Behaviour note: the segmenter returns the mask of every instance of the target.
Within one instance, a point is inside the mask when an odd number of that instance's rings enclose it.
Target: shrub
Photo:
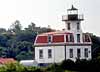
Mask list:
[[[37,67],[26,67],[18,63],[11,63],[4,65],[0,67],[0,72],[42,72],[42,69],[41,69]]]
[[[47,72],[64,72],[64,70],[59,66],[61,65],[59,65],[55,63],[50,65],[44,70]]]
[[[69,59],[68,60],[64,60],[61,64],[62,65],[60,65],[62,69],[66,70],[66,69],[70,70],[74,70],[75,63],[73,63],[75,62]]]

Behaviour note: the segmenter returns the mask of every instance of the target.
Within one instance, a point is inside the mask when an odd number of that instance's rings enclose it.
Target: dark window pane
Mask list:
[[[80,28],[80,23],[78,21],[77,26],[77,30],[81,29]]]
[[[80,42],[80,34],[77,34],[77,42]]]
[[[88,49],[86,47],[84,50],[84,56],[87,57],[88,57]]]
[[[70,23],[68,23],[68,30],[70,30]]]
[[[70,57],[71,58],[73,58],[73,49],[69,49]]]
[[[43,50],[41,48],[39,51],[39,58],[42,59],[43,59]]]
[[[81,50],[79,49],[77,49],[77,58],[80,58],[81,56]]]
[[[52,58],[52,50],[50,49],[48,49],[48,58]]]
[[[66,42],[68,42],[68,35],[66,35]]]

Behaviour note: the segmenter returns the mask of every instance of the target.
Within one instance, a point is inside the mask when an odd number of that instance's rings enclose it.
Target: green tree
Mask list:
[[[6,54],[7,49],[4,47],[0,47],[0,57],[7,57],[7,52]]]
[[[11,32],[19,33],[20,32],[22,28],[21,24],[19,20],[16,20],[10,27]]]
[[[0,33],[5,33],[6,31],[6,29],[4,28],[0,28]]]
[[[27,52],[23,51],[19,53],[16,57],[17,60],[29,60],[33,58],[30,56],[34,55],[30,52]]]

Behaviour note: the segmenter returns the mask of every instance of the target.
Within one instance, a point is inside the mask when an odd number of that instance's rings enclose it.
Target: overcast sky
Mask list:
[[[21,23],[23,27],[28,27],[26,26],[32,22],[33,22],[37,25],[35,26],[47,27],[49,24],[51,27],[51,28],[63,30],[61,29],[65,28],[65,26],[64,22],[61,21],[62,15],[68,14],[67,13],[67,9],[71,7],[71,6],[73,3],[75,7],[78,8],[80,13],[84,14],[85,19],[82,23],[82,26],[83,32],[90,32],[100,36],[100,7],[99,9],[100,5],[100,0],[0,0],[0,27],[5,28],[9,28],[10,25],[16,20],[20,20]]]

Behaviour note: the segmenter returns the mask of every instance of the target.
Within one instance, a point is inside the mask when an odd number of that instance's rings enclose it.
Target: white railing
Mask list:
[[[68,20],[68,15],[63,15],[62,17],[62,21],[67,20]]]
[[[84,18],[84,16],[82,15],[78,15],[78,19],[81,20],[85,19]]]

